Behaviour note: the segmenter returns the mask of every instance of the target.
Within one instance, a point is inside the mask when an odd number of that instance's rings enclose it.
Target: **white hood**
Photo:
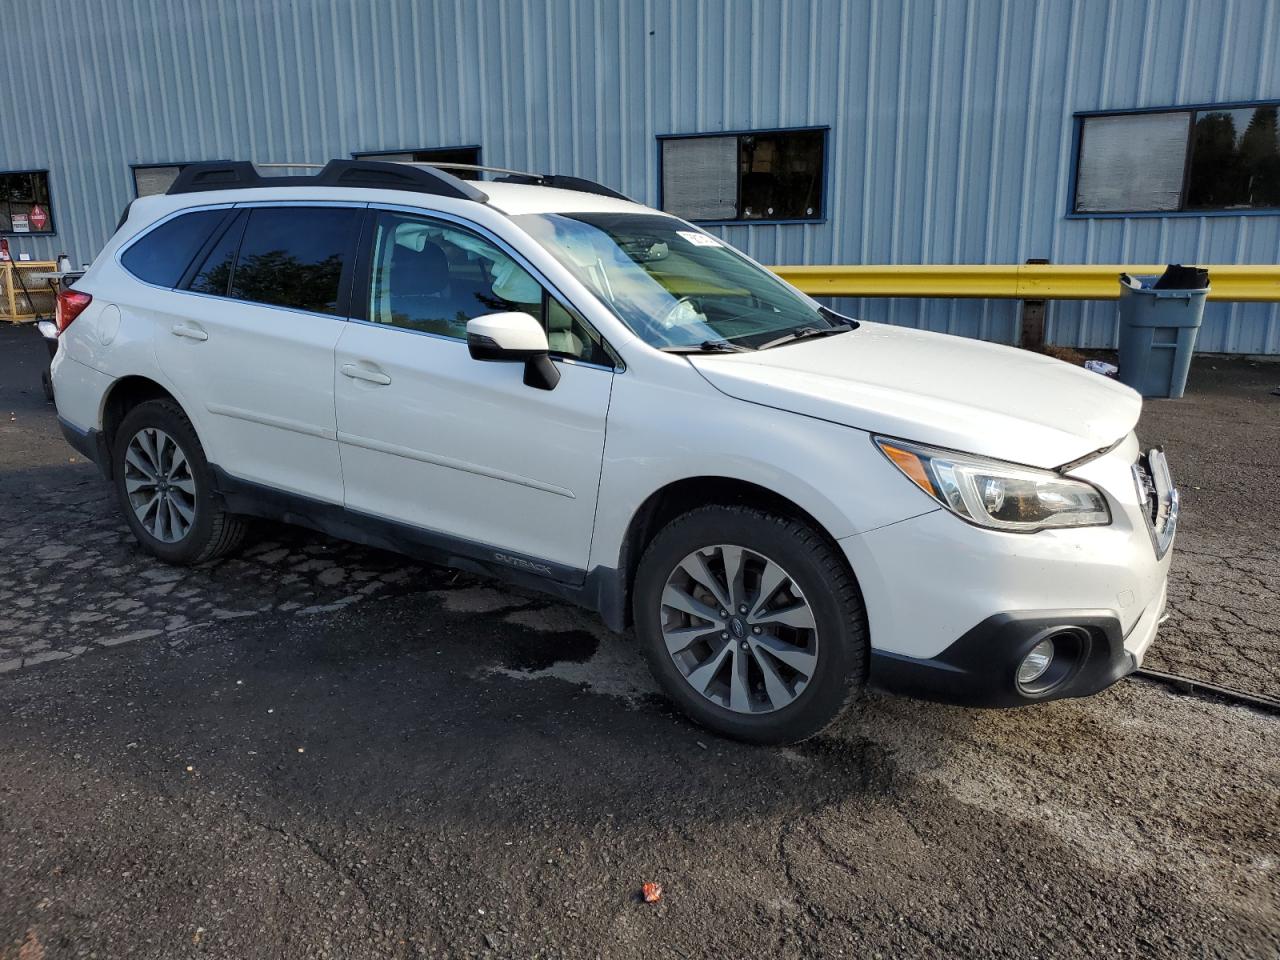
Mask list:
[[[691,355],[691,363],[714,387],[735,398],[843,424],[863,430],[1045,468],[1057,466],[1112,444],[1132,430],[1140,414],[1141,398],[1135,391],[1107,378],[1040,354],[976,340],[863,321],[853,332],[801,341],[755,353]]]

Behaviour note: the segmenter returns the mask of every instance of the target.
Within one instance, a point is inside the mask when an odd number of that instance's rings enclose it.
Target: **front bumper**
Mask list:
[[[880,690],[941,702],[980,707],[1010,707],[1095,694],[1139,668],[1164,612],[1166,599],[1163,592],[1124,636],[1118,618],[1108,611],[1092,610],[1043,611],[995,614],[974,627],[935,658],[915,658],[873,649],[870,664],[870,683]],[[1039,691],[1021,688],[1016,679],[1018,666],[1029,651],[1042,639],[1069,635],[1078,645],[1069,651],[1070,661],[1051,685]]]
[[[1072,470],[1070,475],[1090,481],[1107,494],[1113,522],[1106,526],[1015,534],[976,527],[940,510],[838,541],[862,585],[871,634],[871,683],[883,689],[950,703],[1002,707],[1094,694],[1139,667],[1164,613],[1177,499],[1171,483],[1156,483],[1164,511],[1156,514],[1152,493],[1135,480],[1134,461],[1145,464],[1132,437],[1116,451]],[[1036,642],[1065,630],[1063,648],[1070,651],[1071,670],[1058,673],[1053,684],[1023,688],[1016,681],[1017,667]]]

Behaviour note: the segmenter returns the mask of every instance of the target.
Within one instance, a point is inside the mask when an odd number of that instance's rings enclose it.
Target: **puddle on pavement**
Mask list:
[[[632,703],[656,693],[657,688],[631,636],[614,634],[593,614],[567,604],[551,603],[530,605],[510,612],[502,619],[504,623],[524,629],[505,632],[502,645],[507,652],[503,665],[484,668],[479,673],[522,680],[555,679],[582,686],[595,693],[618,697]]]
[[[599,649],[600,641],[587,632],[575,630],[551,635],[526,631],[515,632],[504,640],[503,646],[506,653],[505,666],[512,670],[531,672],[543,671],[561,663],[581,664],[590,660]]]

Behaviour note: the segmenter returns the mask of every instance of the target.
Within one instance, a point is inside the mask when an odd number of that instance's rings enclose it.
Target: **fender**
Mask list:
[[[810,515],[834,541],[935,510],[937,504],[903,479],[876,449],[865,431],[732,398],[715,390],[691,369],[685,382],[656,385],[651,379],[640,385],[624,375],[616,378],[609,414],[599,498],[589,567],[620,568],[623,543],[635,514],[654,493],[683,479],[721,476],[760,486],[793,503]]]

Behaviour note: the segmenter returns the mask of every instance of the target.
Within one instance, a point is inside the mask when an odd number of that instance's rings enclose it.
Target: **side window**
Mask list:
[[[191,291],[222,296],[227,296],[236,255],[248,216],[247,212],[241,211],[232,223],[228,226],[201,263],[195,275],[185,287]]]
[[[192,260],[216,228],[228,216],[228,209],[196,211],[175,217],[155,228],[125,250],[121,257],[121,263],[131,274],[148,283],[170,288],[176,286]]]
[[[351,208],[263,207],[250,210],[231,279],[230,296],[236,299],[320,313],[337,313],[342,274],[350,261],[360,211]]]
[[[548,294],[546,298],[546,308],[544,312],[550,350],[553,355],[566,356],[603,366],[615,366],[614,362],[598,333],[583,322]]]
[[[441,222],[391,213],[380,213],[374,240],[369,317],[371,321],[464,340],[467,320],[487,313],[522,310],[542,320],[542,290],[537,281],[492,243],[472,233]]]
[[[598,335],[546,293],[536,279],[496,245],[476,234],[447,223],[406,215],[386,212],[379,214],[375,231],[368,319],[374,322],[465,340],[467,320],[490,313],[516,311],[532,314],[547,329],[551,352],[612,366]]]

